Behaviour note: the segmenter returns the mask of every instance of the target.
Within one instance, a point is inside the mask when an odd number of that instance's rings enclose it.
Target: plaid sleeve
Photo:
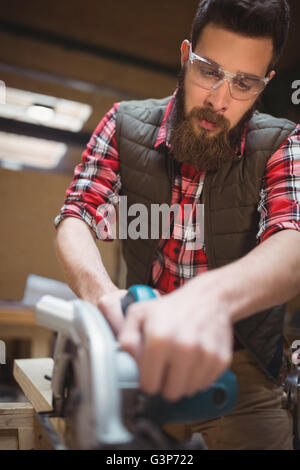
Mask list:
[[[64,204],[59,213],[54,220],[54,226],[57,228],[61,221],[67,217],[74,217],[82,219],[92,228],[95,233],[97,238],[107,240],[113,240],[113,222],[115,222],[115,208],[118,203],[119,197],[119,192],[121,188],[119,165],[119,158],[115,133],[116,127],[116,116],[118,108],[117,102],[100,122],[92,135],[90,140],[82,154],[82,162],[76,166],[74,172],[74,178],[66,193]]]
[[[258,243],[263,241],[276,232],[283,229],[292,229],[300,231],[300,126],[299,124],[277,151],[272,155],[267,164],[266,169],[263,188],[261,190],[261,197],[258,209],[260,216],[259,230],[257,236]]]

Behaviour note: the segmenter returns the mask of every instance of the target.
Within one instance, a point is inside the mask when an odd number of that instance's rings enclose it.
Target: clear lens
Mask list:
[[[265,85],[264,81],[258,78],[243,76],[237,76],[232,79],[232,93],[234,98],[241,99],[248,99],[255,95],[259,94],[263,89]]]
[[[211,89],[217,85],[220,81],[224,80],[224,73],[217,66],[211,65],[201,60],[193,59],[190,63],[192,74],[195,80],[199,86],[205,89]],[[264,89],[265,85],[264,81],[259,78],[241,75],[236,75],[230,82],[231,93],[233,98],[241,100],[247,100],[253,98],[253,96],[257,95]]]
[[[192,63],[192,71],[195,78],[198,82],[200,86],[209,89],[213,87],[223,78],[223,74],[218,71],[220,70],[216,67],[208,64],[199,60],[194,60]]]

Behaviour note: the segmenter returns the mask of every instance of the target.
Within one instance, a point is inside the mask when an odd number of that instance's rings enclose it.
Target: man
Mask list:
[[[286,40],[289,21],[289,9],[285,0],[202,0],[199,5],[192,28],[191,42],[185,40],[181,47],[181,71],[177,90],[170,99],[116,104],[99,124],[83,154],[83,162],[76,167],[74,180],[67,192],[66,202],[55,222],[58,229],[56,247],[68,282],[78,296],[97,305],[106,316],[123,347],[135,357],[140,368],[142,390],[151,394],[159,393],[171,401],[207,388],[228,366],[237,374],[239,389],[239,400],[235,412],[221,419],[199,424],[171,428],[167,431],[179,438],[189,437],[193,432],[202,432],[209,449],[292,449],[292,426],[290,413],[282,405],[281,373],[283,368],[283,326],[284,304],[300,291],[300,212],[299,208],[300,142],[300,127],[288,121],[254,113],[256,102],[265,87],[275,74],[274,68]],[[117,205],[120,194],[127,196],[129,205],[139,202],[151,210],[151,204],[190,204],[193,208],[190,228],[204,241],[199,248],[191,249],[190,240],[182,228],[183,221],[174,216],[170,239],[124,240],[124,255],[128,270],[128,285],[139,283],[149,284],[163,294],[155,300],[130,306],[126,320],[122,315],[119,301],[125,292],[114,285],[105,270],[92,236],[101,236],[97,228],[105,216],[98,207]],[[204,220],[200,224],[195,216],[197,204],[204,204]]]

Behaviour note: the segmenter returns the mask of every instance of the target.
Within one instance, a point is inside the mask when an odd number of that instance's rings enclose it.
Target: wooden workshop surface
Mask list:
[[[0,305],[0,324],[11,325],[17,325],[21,324],[24,325],[33,326],[37,325],[34,314],[34,310],[29,308],[23,307],[14,306],[8,307],[10,306],[4,306]]]
[[[0,450],[7,450],[30,449],[34,448],[34,411],[32,405],[29,403],[0,403]]]
[[[45,376],[52,377],[54,362],[52,358],[38,358],[36,359],[19,359],[14,361],[13,375],[28,400],[32,406],[35,413],[52,410],[52,396],[51,381],[46,379]],[[51,423],[64,442],[66,429],[66,424],[64,418],[50,418]],[[49,449],[49,442],[43,434],[43,431],[40,427],[38,434],[43,437],[42,442],[39,442],[36,448],[45,449]],[[34,442],[37,443],[37,436],[35,436]]]
[[[36,413],[31,403],[25,402],[27,403],[0,403],[0,450],[52,450],[52,445],[41,426],[36,416]]]
[[[47,411],[52,411],[52,398],[51,381],[46,379],[45,375],[51,377],[53,369],[53,358],[38,358],[36,359],[19,359],[14,361],[13,375],[25,395],[34,408],[36,412]]]

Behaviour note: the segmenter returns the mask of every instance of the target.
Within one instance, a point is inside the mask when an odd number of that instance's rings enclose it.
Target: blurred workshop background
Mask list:
[[[48,354],[49,336],[34,324],[32,303],[34,296],[30,290],[29,280],[38,281],[39,287],[49,280],[64,281],[53,247],[54,230],[53,221],[63,203],[65,191],[72,179],[74,167],[81,159],[81,154],[98,122],[115,101],[169,96],[175,88],[180,61],[180,46],[183,39],[189,37],[191,22],[199,0],[153,0],[149,2],[134,0],[108,2],[96,0],[54,0],[50,1],[30,0],[10,0],[1,4],[0,15],[0,78],[3,83],[0,92],[0,195],[1,204],[0,259],[0,339],[6,342],[7,363],[14,357],[44,356]],[[299,40],[300,0],[290,0],[292,19],[289,39],[275,78],[262,99],[261,110],[299,122],[300,105],[292,102],[293,82],[300,79]],[[122,284],[123,272],[119,242],[101,244],[101,250],[107,270],[115,282]],[[300,310],[300,298],[288,304],[291,311]]]

